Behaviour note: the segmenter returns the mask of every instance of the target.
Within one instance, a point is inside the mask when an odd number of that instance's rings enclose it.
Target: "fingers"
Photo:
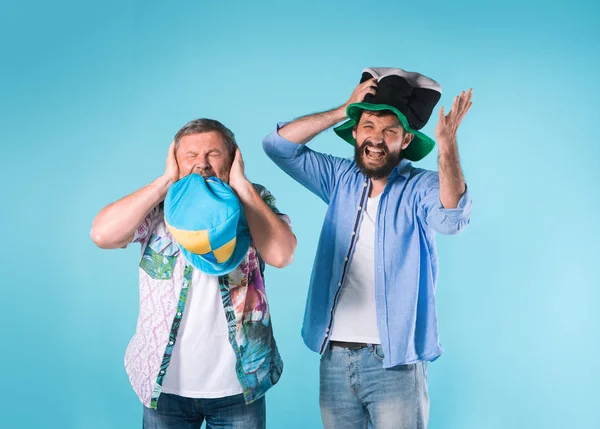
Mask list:
[[[465,109],[465,111],[463,113],[463,117],[467,115],[466,114],[469,110],[471,107],[473,103],[471,102],[469,102]]]
[[[376,78],[371,78],[361,84],[361,86],[365,87],[369,87],[373,86],[376,87],[378,82]]]
[[[454,99],[451,111],[449,112],[448,117],[452,116],[451,115],[457,119],[460,117],[464,116],[470,107],[472,103],[471,104],[472,88],[467,91],[461,91],[460,95],[456,96]]]
[[[452,114],[456,113],[458,111],[459,101],[459,96],[455,96],[451,110],[449,114],[447,115],[449,116]]]
[[[472,105],[471,99],[472,93],[472,89],[469,89],[466,93],[462,94],[462,100],[461,108],[459,113],[460,121],[464,117]]]
[[[467,104],[463,111],[457,120],[457,128],[461,124],[468,111],[472,105],[472,102],[469,102],[469,104]]]
[[[241,152],[238,146],[236,149],[233,162],[232,165],[236,163],[243,165],[243,160]]]
[[[377,81],[374,77],[364,82],[358,84],[352,93],[350,97],[344,105],[345,107],[353,103],[358,103],[362,102],[367,94],[375,95],[377,88]]]
[[[442,106],[439,111],[439,121],[441,122],[445,120],[444,107]]]
[[[363,95],[363,99],[365,94],[370,94],[374,95],[376,93],[377,87],[377,79],[373,78],[366,81],[361,84],[361,89],[359,92]]]
[[[467,90],[469,91],[463,91],[461,92],[460,103],[460,109],[459,111],[461,115],[464,115],[470,106],[470,102],[472,93],[472,89]]]
[[[176,146],[174,140],[170,145],[169,147],[167,159],[167,162],[172,162],[176,163]]]
[[[471,99],[472,95],[472,89],[469,89],[466,93],[462,94],[461,92],[461,98],[463,99],[460,111],[458,116],[456,119],[456,127],[458,128],[462,122],[462,121],[471,107],[472,105]]]

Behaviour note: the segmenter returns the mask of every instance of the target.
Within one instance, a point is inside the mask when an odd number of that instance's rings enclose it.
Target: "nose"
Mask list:
[[[372,144],[376,145],[380,145],[385,143],[384,136],[383,132],[381,132],[377,131],[372,134],[370,138]]]
[[[199,156],[195,165],[194,164],[194,169],[197,170],[205,170],[210,167],[210,165],[208,161],[208,157],[204,155],[205,156]]]
[[[378,144],[384,142],[385,135],[384,133],[384,129],[380,127],[376,126],[373,126],[369,133],[369,141],[370,139],[373,144]]]

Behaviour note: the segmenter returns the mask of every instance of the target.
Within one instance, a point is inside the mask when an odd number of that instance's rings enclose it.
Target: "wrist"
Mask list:
[[[166,195],[167,192],[169,188],[176,181],[171,178],[167,177],[163,175],[163,176],[158,177],[154,182],[155,187],[162,196]]]
[[[238,196],[241,199],[245,199],[254,189],[252,183],[244,177],[244,178],[236,180],[230,180],[230,186]]]
[[[348,117],[346,111],[349,104],[350,103],[346,103],[333,110],[333,113],[335,117],[335,123],[340,122]]]
[[[440,155],[444,154],[448,154],[453,155],[457,154],[458,150],[456,139],[448,138],[438,138],[438,152]]]

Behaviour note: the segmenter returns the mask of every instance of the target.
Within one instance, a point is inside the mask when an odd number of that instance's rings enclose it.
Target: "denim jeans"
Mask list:
[[[330,345],[323,354],[320,365],[320,399],[321,415],[325,429],[423,429],[427,428],[429,413],[429,398],[427,388],[426,361],[384,369],[382,364],[383,354],[381,345],[370,345],[356,350]]]
[[[205,420],[207,429],[264,429],[266,425],[266,417],[265,396],[249,405],[245,404],[242,394],[216,399],[193,399],[170,394],[162,393],[159,398],[156,410],[144,407],[143,424],[143,429],[199,429]]]

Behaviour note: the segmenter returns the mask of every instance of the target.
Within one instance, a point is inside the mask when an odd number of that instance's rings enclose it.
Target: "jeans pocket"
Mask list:
[[[148,244],[144,250],[139,266],[143,270],[153,279],[158,280],[168,280],[172,278],[174,269],[179,251],[177,244],[168,238],[153,234],[150,238]]]
[[[377,345],[373,345],[372,352],[372,356],[377,360],[382,363],[384,359],[384,355],[382,345],[378,344]]]

